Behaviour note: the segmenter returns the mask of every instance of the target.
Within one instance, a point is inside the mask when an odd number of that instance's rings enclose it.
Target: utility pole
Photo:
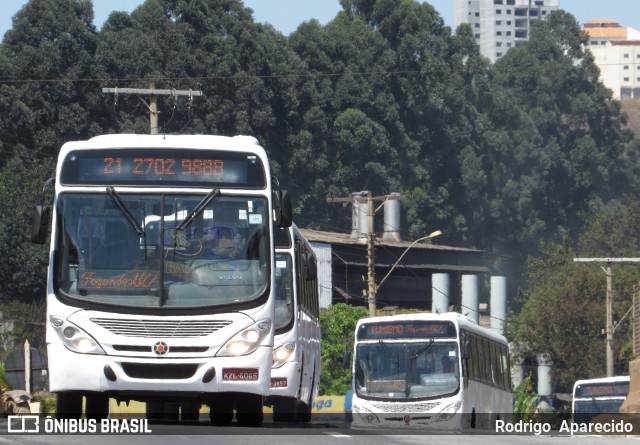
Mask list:
[[[367,299],[369,314],[372,317],[376,315],[376,295],[377,287],[375,281],[375,243],[374,220],[374,214],[382,207],[382,203],[378,208],[374,209],[373,204],[374,201],[381,201],[384,203],[388,196],[373,197],[371,191],[367,191],[367,219],[368,223],[367,238]],[[327,203],[353,203],[358,198],[332,198],[327,198]]]
[[[164,89],[155,89],[155,82],[151,82],[148,89],[126,88],[102,88],[102,93],[113,93],[116,97],[120,94],[135,94],[150,95],[149,104],[146,104],[149,110],[150,116],[150,134],[158,134],[158,116],[159,112],[157,108],[157,96],[161,95],[180,96],[188,96],[190,101],[193,96],[201,96],[204,94],[199,90],[186,90]]]
[[[613,342],[614,327],[613,322],[613,286],[612,263],[640,263],[640,258],[574,258],[574,262],[597,263],[606,263],[606,268],[601,266],[606,275],[606,362],[606,367],[607,377],[614,377],[614,365]]]
[[[367,213],[368,223],[367,246],[368,268],[368,290],[367,294],[368,300],[369,315],[373,318],[376,314],[376,295],[377,287],[375,281],[375,261],[374,257],[375,253],[375,248],[374,217],[373,200],[371,191],[367,191]]]

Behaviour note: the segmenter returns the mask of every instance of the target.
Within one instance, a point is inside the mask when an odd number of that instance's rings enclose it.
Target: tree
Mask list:
[[[351,387],[351,363],[346,367],[343,363],[345,355],[352,352],[355,329],[358,319],[369,316],[367,310],[363,307],[356,307],[343,303],[338,303],[330,306],[327,310],[321,311],[321,352],[322,356],[321,365],[320,394],[327,395],[344,395]]]
[[[509,336],[515,340],[522,355],[532,357],[549,353],[553,363],[553,375],[557,392],[569,392],[576,379],[599,377],[605,374],[605,313],[606,277],[598,264],[574,263],[573,258],[582,256],[597,257],[640,256],[640,206],[629,196],[620,201],[601,206],[596,212],[584,215],[585,229],[581,232],[575,251],[569,237],[565,236],[562,242],[547,243],[542,247],[540,256],[529,259],[528,282],[522,296],[524,301],[522,309],[509,323]],[[640,279],[640,273],[635,266],[619,264],[614,269],[614,318],[618,323],[614,339],[614,352],[616,356],[616,373],[621,374],[628,372],[628,345],[631,340],[631,330],[627,313],[631,306],[633,287]]]
[[[19,301],[25,303],[40,302],[44,300],[46,293],[46,282],[48,258],[48,246],[35,245],[30,242],[31,215],[37,204],[49,204],[50,194],[43,194],[43,184],[54,172],[53,164],[49,161],[23,161],[17,157],[12,157],[0,170],[0,212],[3,222],[0,226],[0,304],[12,301]]]
[[[93,23],[93,8],[90,0],[29,0],[13,19],[13,27],[5,34],[0,51],[0,60],[7,65],[2,68],[3,97],[0,101],[0,132],[3,136],[0,154],[0,166],[15,154],[28,158],[56,155],[63,142],[96,134],[99,130],[92,118],[92,111],[100,93],[90,79],[97,36]]]
[[[494,66],[491,72],[490,98],[480,103],[485,129],[477,135],[477,142],[463,149],[462,182],[466,204],[457,206],[468,221],[475,221],[470,236],[479,242],[478,247],[493,250],[508,259],[497,267],[517,266],[514,272],[523,271],[527,255],[535,255],[540,242],[556,240],[563,232],[575,237],[583,222],[579,215],[629,190],[631,180],[626,163],[625,147],[632,137],[623,127],[625,120],[617,102],[611,100],[611,94],[598,80],[598,71],[591,55],[584,47],[585,39],[574,17],[562,11],[554,11],[546,20],[538,22],[532,29],[529,41],[508,51]]]

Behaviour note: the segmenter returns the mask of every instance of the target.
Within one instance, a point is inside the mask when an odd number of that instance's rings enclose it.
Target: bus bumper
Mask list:
[[[298,362],[287,362],[282,367],[271,370],[271,375],[269,395],[272,396],[293,397],[297,397],[300,388],[301,374],[302,370],[301,370]]]
[[[210,393],[237,392],[267,395],[270,384],[271,370],[263,364],[271,363],[272,347],[266,346],[257,348],[251,355],[236,357],[154,358],[119,357],[119,356],[83,354],[72,352],[61,344],[48,344],[48,358],[51,392],[76,391],[85,391],[110,393],[114,398],[117,394],[150,395],[161,393],[182,393],[194,396]]]

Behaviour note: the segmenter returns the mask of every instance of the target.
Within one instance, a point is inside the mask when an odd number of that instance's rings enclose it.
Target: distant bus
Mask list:
[[[630,380],[629,376],[617,376],[615,377],[609,377],[583,380],[579,380],[575,382],[573,390],[572,405],[572,420],[576,423],[588,423],[595,416],[601,414],[613,414],[618,413],[629,392]]]
[[[290,202],[272,177],[266,153],[255,138],[246,136],[229,137],[206,135],[121,135],[103,135],[85,141],[67,142],[61,149],[57,165],[52,218],[47,293],[46,337],[49,362],[50,390],[57,395],[57,416],[78,418],[84,409],[87,418],[108,417],[109,399],[147,402],[147,407],[182,404],[196,420],[201,403],[210,406],[212,424],[231,424],[234,413],[240,425],[260,425],[263,420],[263,397],[269,394],[273,348],[275,295],[274,290],[274,227],[291,225]],[[32,241],[42,243],[47,239],[49,206],[38,206],[33,223]]]
[[[436,314],[422,313],[367,318],[359,320],[356,326],[353,370],[352,427],[473,428],[491,428],[497,419],[509,417],[513,410],[508,343],[503,336],[479,326],[461,314],[453,313]]]
[[[267,406],[273,406],[273,420],[277,422],[310,422],[311,410],[319,391],[321,348],[318,281],[317,276],[317,260],[312,248],[295,224],[290,228],[276,229],[275,277],[276,285],[275,318],[275,331],[273,361],[269,396],[266,400]]]

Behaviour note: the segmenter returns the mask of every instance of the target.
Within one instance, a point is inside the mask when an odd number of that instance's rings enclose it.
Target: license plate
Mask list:
[[[259,372],[258,368],[223,368],[223,381],[255,381],[259,379]]]
[[[285,377],[283,378],[272,378],[270,383],[270,387],[273,388],[282,388],[287,387],[287,378]]]

